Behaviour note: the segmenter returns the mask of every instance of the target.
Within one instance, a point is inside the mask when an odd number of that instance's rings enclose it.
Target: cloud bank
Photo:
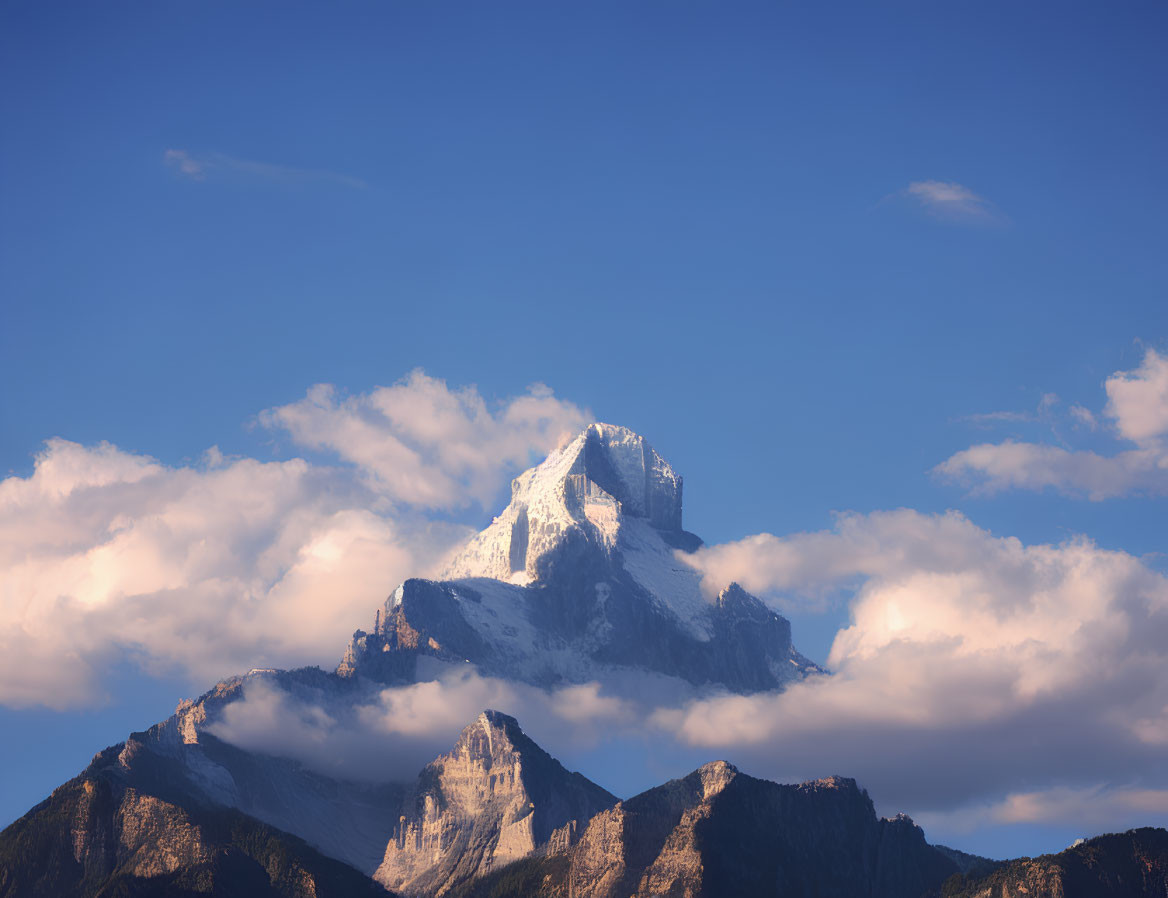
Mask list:
[[[982,443],[958,452],[935,468],[934,473],[982,492],[996,492],[1011,489],[1041,490],[1052,489],[1067,494],[1097,500],[1133,495],[1168,495],[1168,357],[1148,348],[1141,363],[1135,370],[1115,372],[1104,384],[1108,400],[1102,413],[1113,436],[1135,446],[1108,456],[1085,450],[1072,450],[1053,445],[1008,440],[998,443]],[[1072,406],[1072,416],[1092,430],[1097,426],[1097,417],[1083,406]]]
[[[304,401],[262,414],[266,425],[286,429],[293,442],[337,450],[339,464],[315,464],[300,458],[264,462],[249,458],[224,458],[214,449],[197,465],[175,467],[105,444],[87,447],[57,437],[46,442],[29,477],[12,476],[0,481],[0,704],[75,707],[102,700],[103,675],[110,665],[129,658],[151,671],[184,673],[201,685],[255,666],[335,665],[351,633],[399,581],[430,570],[471,532],[467,527],[430,520],[427,509],[458,507],[457,489],[468,484],[477,496],[492,496],[517,468],[545,450],[583,412],[540,387],[493,410],[472,388],[454,391],[417,371],[401,383],[336,404],[332,388],[314,387]]]
[[[913,811],[951,811],[993,795],[1001,804],[996,813],[1017,819],[1060,819],[1059,803],[1036,798],[1052,789],[1112,790],[1108,795],[1162,795],[1168,779],[1168,579],[1127,553],[1103,550],[1082,537],[1057,545],[1028,545],[981,530],[958,513],[930,515],[906,511],[841,516],[834,530],[780,538],[766,534],[702,550],[688,558],[714,589],[733,578],[762,593],[823,590],[853,584],[850,625],[838,632],[828,660],[834,674],[796,684],[782,694],[713,697],[656,713],[655,720],[687,743],[741,759],[753,770],[785,780],[835,771],[856,777],[876,795]]]

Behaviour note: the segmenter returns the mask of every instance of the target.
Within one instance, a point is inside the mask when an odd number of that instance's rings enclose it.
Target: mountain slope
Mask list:
[[[234,810],[172,800],[126,784],[116,771],[122,745],[99,754],[85,774],[56,789],[51,797],[0,833],[0,895],[4,898],[56,898],[63,895],[88,896],[262,896],[266,898],[323,898],[327,896],[383,896],[390,894],[355,869],[321,854],[302,841]]]
[[[406,788],[401,784],[352,782],[325,776],[288,759],[244,750],[219,739],[214,732],[224,710],[243,697],[247,684],[269,685],[320,707],[343,708],[359,699],[352,682],[312,668],[286,672],[258,672],[225,680],[197,700],[181,703],[173,716],[143,732],[131,734],[108,766],[109,775],[128,785],[162,795],[185,807],[199,804],[233,809],[301,838],[325,854],[371,875],[380,862]]]
[[[411,681],[418,657],[427,656],[458,664],[470,661],[484,673],[545,687],[601,679],[625,671],[672,678],[691,687],[714,687],[744,693],[774,689],[821,670],[793,648],[789,622],[734,584],[715,597],[703,596],[698,574],[675,555],[701,546],[700,539],[682,529],[682,480],[641,436],[621,427],[595,423],[567,445],[515,479],[509,506],[453,560],[443,581],[408,580],[384,603],[371,632],[357,631],[337,673],[391,683]]]

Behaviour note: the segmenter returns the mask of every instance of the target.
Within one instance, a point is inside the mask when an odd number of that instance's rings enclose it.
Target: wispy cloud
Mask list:
[[[1110,455],[1046,444],[1009,440],[975,445],[954,454],[935,468],[934,474],[969,485],[979,492],[988,493],[1013,488],[1035,490],[1052,488],[1070,495],[1083,495],[1096,500],[1134,494],[1168,494],[1168,358],[1149,348],[1139,368],[1114,373],[1104,384],[1108,399],[1103,415],[1113,436],[1136,446]],[[1096,414],[1077,403],[1068,410],[1074,425],[1092,431],[1105,428]],[[1025,416],[996,414],[975,416],[975,423],[1028,420]],[[1040,405],[1037,420],[1043,420],[1051,405]]]
[[[1011,423],[1039,423],[1051,421],[1053,412],[1059,404],[1059,397],[1053,393],[1046,393],[1041,398],[1035,411],[1029,412],[1008,410],[969,414],[960,419],[978,427],[986,428]],[[1072,410],[1072,415],[1077,415],[1076,411]]]
[[[967,187],[958,183],[935,180],[911,182],[902,194],[917,202],[921,208],[934,217],[953,222],[990,222],[998,217],[993,204]]]
[[[367,182],[354,177],[326,170],[301,168],[238,158],[220,153],[197,155],[183,149],[169,148],[163,155],[164,162],[178,174],[189,179],[201,181],[217,173],[232,173],[269,180],[289,182],[329,182],[355,189],[368,188]]]
[[[164,155],[164,161],[177,172],[193,180],[204,180],[206,172],[204,163],[197,160],[184,150],[168,149]]]

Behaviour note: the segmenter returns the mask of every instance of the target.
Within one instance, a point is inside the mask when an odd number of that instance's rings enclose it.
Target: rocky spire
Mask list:
[[[574,821],[581,825],[596,813],[615,804],[618,799],[577,773],[571,773],[524,734],[515,718],[489,709],[463,730],[451,752],[435,759],[423,771],[406,800],[398,824],[374,878],[388,888],[408,894],[442,894],[454,886],[529,855],[546,845],[554,832]]]

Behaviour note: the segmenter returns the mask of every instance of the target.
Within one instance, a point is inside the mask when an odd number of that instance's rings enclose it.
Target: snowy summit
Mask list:
[[[733,583],[712,601],[702,594],[698,573],[675,556],[677,551],[694,551],[702,540],[682,528],[682,479],[642,436],[624,427],[595,423],[536,467],[513,479],[511,503],[455,557],[440,581],[407,580],[387,601],[371,632],[358,631],[338,672],[392,682],[413,680],[418,657],[427,656],[453,663],[473,663],[484,673],[546,686],[638,673],[664,677],[693,686],[722,688],[744,693],[773,689],[820,669],[792,648],[789,622]]]

